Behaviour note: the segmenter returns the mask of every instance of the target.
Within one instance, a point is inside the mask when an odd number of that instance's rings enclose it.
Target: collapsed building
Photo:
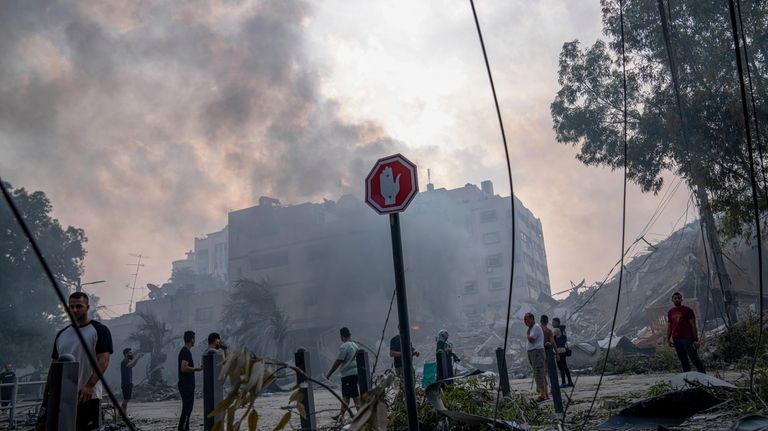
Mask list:
[[[209,331],[226,332],[228,321],[227,302],[234,285],[242,280],[265,281],[275,298],[275,305],[286,319],[291,348],[302,346],[315,352],[323,362],[331,360],[338,345],[338,328],[348,325],[354,337],[371,350],[376,350],[393,295],[394,281],[390,235],[387,219],[376,214],[362,201],[346,194],[336,201],[282,205],[277,199],[262,197],[256,206],[230,212],[225,229],[195,240],[195,247],[184,259],[173,262],[174,271],[183,270],[227,280],[221,288],[190,285],[153,287],[149,300],[137,302],[136,311],[161,316],[177,339],[188,328],[198,333],[198,347]],[[510,197],[495,195],[491,181],[483,181],[480,187],[470,184],[454,189],[437,188],[428,183],[426,191],[419,193],[401,218],[408,299],[414,344],[425,350],[433,350],[436,331],[445,327],[456,334],[486,330],[504,320],[510,272],[512,242]],[[550,296],[550,283],[541,222],[515,197],[514,202],[516,222],[516,269],[513,293],[515,303]],[[397,311],[393,309],[385,336],[382,363],[389,365],[386,343],[396,332]],[[125,316],[125,329],[135,325],[136,319]],[[418,361],[433,359],[430,353]],[[170,376],[172,367],[168,364],[166,371]]]
[[[621,293],[611,347],[630,355],[651,353],[665,341],[667,326],[667,312],[671,306],[671,296],[675,291],[683,294],[685,304],[694,310],[703,338],[723,330],[728,319],[724,305],[724,293],[718,281],[710,249],[705,249],[699,222],[695,221],[678,230],[662,241],[652,244],[639,239],[630,248],[639,247],[640,251],[625,261]],[[559,301],[541,296],[538,300],[513,304],[513,319],[520,320],[524,312],[531,311],[536,315],[547,314],[550,318],[559,317],[566,328],[574,357],[568,362],[577,368],[591,366],[608,345],[614,310],[619,292],[618,264],[603,281],[589,285],[583,282],[574,285],[567,296]],[[757,277],[758,265],[756,244],[737,239],[723,244],[725,266],[731,280],[740,316],[754,311],[758,296]],[[513,332],[508,356],[512,368],[527,371],[524,361],[525,341],[521,331]],[[476,362],[493,364],[492,350],[474,347],[477,343],[467,343],[466,355],[475,355]],[[503,325],[495,331],[470,335],[474,338],[500,339],[499,334],[503,335]]]

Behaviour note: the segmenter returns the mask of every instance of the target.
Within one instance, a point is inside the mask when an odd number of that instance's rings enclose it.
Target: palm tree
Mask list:
[[[289,357],[291,342],[289,334],[289,319],[282,308],[278,306],[270,281],[266,279],[257,282],[249,279],[242,279],[236,281],[228,301],[225,316],[222,321],[227,333],[240,344],[246,346],[259,356],[278,359]]]
[[[162,385],[166,385],[162,371],[162,366],[167,359],[167,355],[162,350],[173,340],[167,337],[171,331],[163,320],[153,314],[141,313],[136,313],[143,321],[134,332],[129,335],[128,340],[139,343],[139,350],[143,352],[149,352],[150,356],[149,364],[147,368],[147,375],[148,383],[153,386]]]

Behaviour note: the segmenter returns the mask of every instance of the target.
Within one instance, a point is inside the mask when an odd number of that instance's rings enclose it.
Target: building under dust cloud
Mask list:
[[[262,197],[257,206],[229,212],[227,228],[195,240],[195,250],[187,252],[187,258],[173,263],[174,270],[186,269],[226,280],[226,288],[208,288],[201,286],[165,286],[149,300],[137,303],[136,311],[162,316],[177,336],[187,329],[197,331],[199,346],[209,331],[226,332],[236,318],[227,307],[232,288],[241,280],[265,281],[287,323],[289,344],[286,351],[255,352],[259,354],[276,354],[289,361],[291,351],[300,346],[308,348],[324,364],[331,361],[338,344],[338,329],[343,326],[350,327],[354,338],[375,351],[388,312],[394,289],[393,263],[388,218],[377,214],[363,202],[346,194],[336,201],[282,205],[277,199]],[[428,184],[427,191],[420,193],[401,217],[408,301],[414,343],[424,344],[432,342],[438,329],[445,327],[452,331],[468,331],[504,323],[510,273],[512,225],[509,198],[494,194],[492,182],[484,181],[480,188],[472,184],[449,190]],[[515,302],[551,293],[541,222],[516,198],[516,269],[513,293]],[[386,341],[396,332],[397,312],[394,306],[385,335]]]

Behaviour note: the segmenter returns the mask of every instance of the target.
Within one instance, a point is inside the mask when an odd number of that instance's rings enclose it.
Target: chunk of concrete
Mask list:
[[[693,371],[676,374],[668,380],[669,385],[674,389],[679,390],[699,386],[707,386],[727,388],[732,389],[736,389],[737,387],[731,383],[717,378],[713,376]]]

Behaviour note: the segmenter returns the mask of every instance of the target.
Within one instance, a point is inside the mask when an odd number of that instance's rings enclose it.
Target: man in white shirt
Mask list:
[[[352,398],[355,402],[355,406],[359,409],[361,404],[358,385],[357,366],[356,356],[358,349],[358,345],[351,340],[351,334],[348,328],[344,327],[340,329],[340,337],[342,342],[336,359],[330,370],[326,375],[327,380],[339,368],[342,384],[342,397],[347,406]],[[335,421],[343,417],[346,411],[345,405],[342,405],[340,413],[333,417]],[[352,414],[350,409],[350,416]]]
[[[83,292],[74,292],[69,296],[68,307],[71,311],[86,343],[86,347],[82,345],[73,326],[69,325],[60,331],[56,336],[51,357],[53,361],[58,359],[65,354],[72,355],[79,364],[79,371],[78,382],[79,386],[78,401],[76,416],[76,431],[96,430],[100,425],[100,400],[102,396],[102,384],[96,371],[92,369],[86,349],[95,357],[102,374],[106,372],[113,349],[111,334],[108,328],[99,322],[90,319],[89,310],[89,296]],[[45,414],[42,410],[38,422],[38,429],[45,424]],[[48,388],[46,384],[43,405],[47,407],[48,393]]]
[[[525,314],[524,319],[524,324],[528,327],[526,335],[527,339],[527,351],[528,359],[533,371],[534,379],[536,383],[537,389],[540,395],[536,400],[540,402],[549,398],[546,380],[546,359],[544,349],[544,333],[541,327],[536,323],[534,315],[530,312]]]

